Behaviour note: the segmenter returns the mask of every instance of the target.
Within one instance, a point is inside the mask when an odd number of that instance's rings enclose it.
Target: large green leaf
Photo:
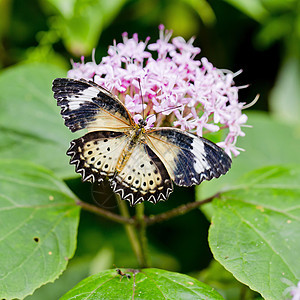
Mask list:
[[[33,64],[14,67],[3,72],[0,76],[0,157],[2,158],[31,160],[29,161],[45,166],[53,171],[61,177],[69,177],[74,176],[74,168],[69,166],[67,157],[65,153],[69,146],[70,140],[76,137],[69,132],[68,128],[64,126],[63,121],[60,115],[60,110],[57,106],[51,90],[52,81],[57,77],[66,76],[64,71],[51,65],[41,64]]]
[[[300,178],[300,166],[294,167],[287,167],[273,166],[254,171],[245,176],[232,190],[222,194],[221,199],[214,199],[214,213],[209,233],[209,243],[215,258],[240,281],[248,285],[252,289],[259,292],[267,299],[282,299],[284,290],[288,286],[282,282],[283,277],[296,284],[300,277],[300,262],[299,258],[300,248],[300,190],[299,186]]]
[[[69,258],[73,256],[76,245],[76,239],[79,216],[79,207],[75,205],[74,197],[67,187],[50,172],[43,168],[34,165],[28,162],[15,161],[0,161],[0,270],[0,297],[6,299],[23,298],[41,285],[55,280],[66,267]]]
[[[125,274],[129,274],[132,278],[122,277],[117,274],[115,270],[108,270],[89,277],[82,281],[60,299],[62,300],[73,299],[107,299],[121,299],[125,300],[140,299],[158,299],[208,299],[212,300],[217,299],[223,299],[219,294],[210,287],[191,277],[181,274],[153,268],[152,269],[130,270],[121,269]]]

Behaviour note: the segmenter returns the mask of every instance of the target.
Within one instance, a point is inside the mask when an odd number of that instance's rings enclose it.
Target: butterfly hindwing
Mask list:
[[[118,193],[122,199],[128,200],[132,206],[133,205],[145,201],[149,201],[156,204],[159,201],[167,200],[173,189],[172,181],[163,163],[151,149],[145,143],[138,143],[135,147],[130,157],[122,170],[115,175],[110,181],[114,192]]]
[[[88,133],[82,137],[72,141],[69,149],[67,153],[71,158],[70,163],[76,165],[76,172],[81,174],[83,181],[100,182],[106,177],[110,177],[114,175],[116,164],[122,152],[126,145],[128,138],[124,133],[107,131],[97,131]]]
[[[147,136],[149,146],[157,155],[162,161],[175,184],[182,186],[189,186],[199,184],[204,180],[210,180],[227,172],[231,165],[231,159],[222,149],[215,144],[204,138],[201,138],[187,132],[172,128],[160,128],[158,129],[150,130]]]
[[[53,85],[52,89],[54,93],[54,97],[61,108],[61,114],[65,121],[65,125],[73,132],[81,129],[86,128],[90,131],[101,130],[106,130],[123,131],[135,124],[130,114],[120,100],[108,91],[93,82],[84,80],[85,79],[77,80],[66,78],[58,78],[53,81]]]

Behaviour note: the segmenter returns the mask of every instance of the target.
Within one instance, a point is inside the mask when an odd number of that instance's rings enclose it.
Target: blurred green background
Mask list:
[[[249,103],[260,93],[260,99],[252,109],[264,111],[269,115],[290,126],[299,128],[300,104],[300,0],[210,0],[63,0],[0,0],[0,67],[2,72],[14,65],[22,64],[43,63],[56,65],[66,72],[71,67],[70,60],[79,61],[82,54],[86,57],[86,61],[91,60],[92,49],[96,48],[96,62],[100,62],[102,57],[107,55],[107,49],[114,39],[121,42],[121,34],[125,31],[131,35],[136,32],[143,41],[148,35],[153,43],[158,37],[158,25],[162,23],[168,29],[173,29],[173,36],[182,36],[187,40],[194,35],[196,38],[194,45],[201,48],[200,56],[205,56],[218,68],[231,70],[235,72],[242,69],[243,73],[236,78],[236,85],[249,84],[249,88],[240,90],[240,101]],[[247,291],[217,264],[213,261],[207,242],[207,233],[209,222],[199,209],[186,215],[152,227],[148,229],[151,257],[153,266],[190,274],[216,285],[230,299],[240,299],[241,292],[246,295],[244,299],[253,299],[253,294]],[[75,257],[70,263],[68,269],[59,280],[42,288],[26,299],[56,299],[81,279],[103,269],[112,268],[114,263],[119,267],[136,267],[137,265],[123,228],[119,225],[82,211],[78,239],[78,247]],[[146,204],[146,214],[162,212],[194,199],[194,190],[177,188],[168,201],[158,205]],[[82,184],[79,178],[65,180],[69,186],[81,199],[91,203],[91,184]]]

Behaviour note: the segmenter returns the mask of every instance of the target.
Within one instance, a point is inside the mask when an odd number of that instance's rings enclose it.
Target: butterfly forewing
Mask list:
[[[53,81],[53,85],[52,89],[54,93],[54,98],[57,99],[57,103],[61,108],[61,114],[65,121],[65,125],[73,132],[86,128],[90,131],[103,130],[124,131],[134,126],[134,122],[130,114],[120,100],[114,96],[107,90],[90,81],[82,80],[77,80],[65,78],[58,78]]]
[[[137,143],[130,157],[125,165],[120,172],[117,173],[111,180],[111,185],[114,191],[120,195],[122,199],[128,200],[133,205],[145,201],[149,201],[156,204],[159,201],[167,200],[170,194],[173,190],[172,181],[163,163],[151,149],[145,143]]]
[[[67,153],[71,158],[70,163],[76,165],[76,171],[82,175],[83,181],[99,182],[103,181],[106,176],[110,177],[114,175],[115,170],[118,160],[128,141],[128,137],[124,133],[107,131],[97,131],[88,133],[82,137],[72,141],[69,149]]]
[[[189,186],[199,184],[204,180],[208,180],[226,173],[231,165],[231,160],[227,154],[219,147],[206,139],[198,137],[192,134],[173,128],[161,128],[151,130],[147,135],[148,143],[149,147],[154,151],[164,164],[173,181],[178,185],[183,186]]]

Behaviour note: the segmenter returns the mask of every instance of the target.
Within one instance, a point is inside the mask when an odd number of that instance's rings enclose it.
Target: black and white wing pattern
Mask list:
[[[133,205],[145,201],[156,202],[167,200],[173,189],[172,181],[163,163],[151,149],[146,144],[138,143],[135,147],[127,162],[119,172],[117,172],[118,161],[122,156],[128,143],[128,137],[123,132],[99,131],[88,133],[82,137],[72,141],[69,149],[67,153],[71,158],[70,163],[75,165],[76,172],[81,173],[83,181],[87,181],[101,183],[105,178],[109,178],[110,185],[115,193],[119,194],[122,199],[127,200]]]
[[[120,195],[122,199],[130,201],[131,206],[141,202],[148,201],[154,203],[167,200],[173,189],[172,181],[163,163],[153,151],[145,143],[138,143],[135,147],[130,157],[124,167],[114,177],[110,179],[110,184],[114,192]]]
[[[107,177],[112,177],[115,172],[118,160],[128,142],[128,138],[123,132],[103,131],[96,131],[88,133],[82,137],[72,141],[70,147],[67,152],[67,155],[71,156],[70,163],[75,165],[76,172],[82,174],[82,181],[87,181],[100,183],[102,181]]]
[[[108,91],[91,81],[87,81],[83,79],[78,80],[67,78],[58,78],[53,81],[52,89],[54,93],[54,97],[57,101],[57,105],[61,107],[61,115],[65,121],[65,125],[73,132],[85,128],[89,131],[104,130],[122,131],[127,130],[135,124],[131,115],[120,100]]]
[[[148,145],[162,161],[170,176],[176,185],[183,186],[190,186],[199,184],[204,180],[210,180],[215,177],[217,178],[228,171],[231,166],[231,159],[222,149],[212,142],[204,138],[199,137],[187,132],[178,129],[170,128],[157,128],[149,131],[147,134]]]
[[[54,97],[61,108],[61,114],[65,121],[65,125],[73,132],[83,129],[87,129],[88,133],[80,138],[73,140],[67,153],[71,157],[70,163],[75,165],[76,172],[81,173],[83,181],[89,181],[99,183],[107,177],[114,192],[120,195],[121,199],[128,200],[132,206],[145,200],[154,203],[167,200],[173,190],[173,182],[180,186],[191,186],[224,174],[228,171],[231,165],[231,159],[222,149],[208,140],[174,128],[154,128],[146,131],[143,121],[136,125],[131,115],[122,102],[108,91],[91,81],[59,78],[53,81],[53,87]]]

